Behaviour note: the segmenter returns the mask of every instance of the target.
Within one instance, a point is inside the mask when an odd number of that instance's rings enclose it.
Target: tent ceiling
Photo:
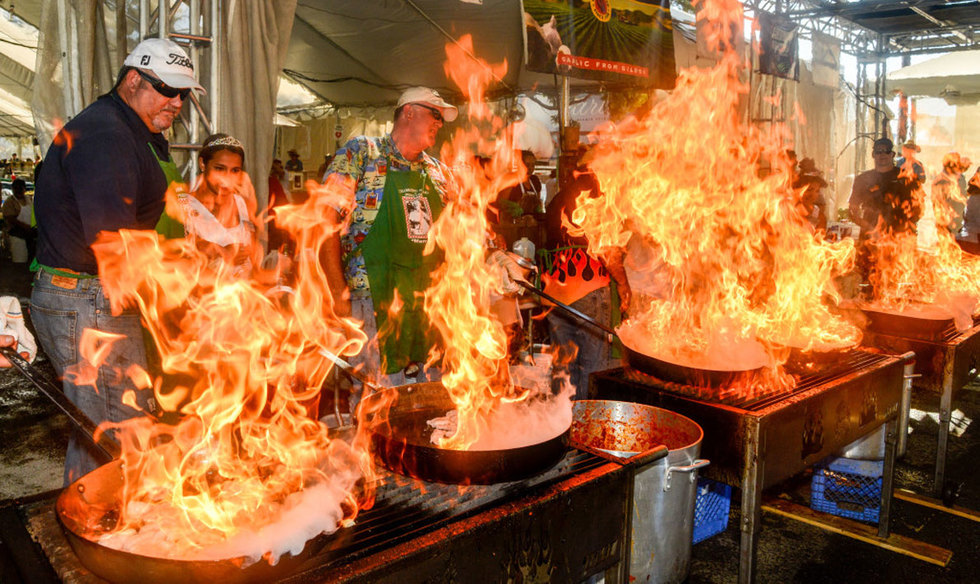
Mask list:
[[[791,0],[782,3],[786,7],[786,14],[797,21],[810,22],[815,29],[828,28],[832,20],[856,25],[868,31],[884,37],[887,49],[879,48],[882,52],[893,54],[932,53],[957,50],[974,49],[980,47],[980,0],[860,0],[842,1],[820,0]],[[762,8],[771,11],[774,7],[772,1],[752,0]]]
[[[517,0],[484,0],[481,5],[454,0],[362,0],[355,2],[344,0],[299,0],[285,66],[286,74],[301,82],[326,101],[341,106],[380,106],[393,103],[402,90],[412,85],[427,85],[453,96],[455,88],[450,86],[443,68],[446,44],[468,33],[472,35],[476,53],[489,63],[508,62],[510,66],[497,90],[517,87],[523,48],[522,31],[522,13]]]

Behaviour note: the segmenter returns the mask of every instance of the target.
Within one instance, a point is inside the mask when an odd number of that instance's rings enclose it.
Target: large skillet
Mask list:
[[[429,440],[433,429],[425,423],[431,419],[444,416],[455,407],[441,382],[427,382],[386,389],[365,397],[362,404],[371,411],[379,408],[372,407],[390,400],[391,405],[387,412],[387,422],[369,421],[377,424],[372,429],[372,441],[376,459],[393,472],[428,481],[457,484],[488,484],[519,480],[538,474],[560,461],[567,450],[569,430],[547,439],[527,446],[494,450],[455,450],[440,448]]]
[[[264,559],[244,567],[244,558],[234,558],[212,561],[190,561],[152,557],[117,550],[98,543],[98,530],[110,528],[118,515],[123,484],[122,462],[113,460],[73,482],[58,497],[55,507],[57,517],[73,550],[85,567],[98,576],[116,584],[171,584],[175,582],[190,584],[232,584],[263,583],[280,579],[299,569],[303,563],[320,551],[331,538],[349,537],[348,530],[342,530],[332,535],[320,535],[307,541],[303,550],[297,555],[284,554],[274,567]],[[0,348],[0,352],[43,393],[68,415],[73,424],[106,453],[105,460],[117,457],[120,450],[119,444],[105,433],[100,434],[97,442],[93,437],[96,425],[66,397],[58,387],[12,349]]]
[[[698,368],[665,361],[633,348],[613,330],[578,310],[558,300],[526,282],[517,281],[519,285],[543,298],[568,313],[606,332],[610,338],[619,338],[625,351],[628,364],[632,369],[655,377],[660,380],[698,387],[730,387],[742,381],[751,379],[760,373],[765,367],[741,370],[719,370]]]

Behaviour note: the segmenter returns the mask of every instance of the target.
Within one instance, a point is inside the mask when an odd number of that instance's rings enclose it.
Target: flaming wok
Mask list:
[[[742,380],[752,378],[763,368],[761,367],[739,370],[710,369],[673,363],[650,355],[633,347],[612,329],[598,322],[593,318],[558,300],[533,286],[519,281],[521,286],[545,299],[564,311],[604,331],[611,337],[619,338],[623,345],[630,368],[655,377],[661,380],[682,384],[703,387],[723,387],[735,384]]]
[[[523,479],[540,473],[558,462],[566,452],[569,432],[568,428],[557,435],[526,446],[489,450],[453,450],[440,448],[429,439],[434,428],[428,427],[427,421],[444,415],[455,407],[441,382],[429,382],[386,389],[364,398],[364,405],[369,407],[392,399],[387,421],[374,428],[372,438],[376,459],[393,472],[429,481],[457,484],[489,484]]]
[[[191,561],[151,557],[118,550],[99,543],[100,537],[116,525],[122,505],[123,474],[121,460],[110,460],[120,453],[120,445],[106,433],[94,437],[96,426],[83,412],[68,400],[57,386],[11,349],[3,348],[0,352],[30,381],[62,410],[79,430],[101,448],[109,462],[82,477],[70,485],[59,495],[55,506],[57,517],[72,548],[85,567],[100,577],[114,583],[167,584],[174,582],[213,584],[217,582],[234,584],[261,583],[277,580],[299,569],[302,564],[318,552],[330,541],[349,536],[346,529],[331,535],[321,535],[307,541],[298,555],[283,554],[274,566],[263,560],[249,564],[241,557],[210,561]]]

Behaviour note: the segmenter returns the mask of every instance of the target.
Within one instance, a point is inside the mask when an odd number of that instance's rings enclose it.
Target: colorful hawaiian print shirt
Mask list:
[[[352,139],[337,151],[327,173],[345,175],[356,179],[353,207],[340,211],[350,214],[349,225],[341,240],[345,276],[352,298],[370,298],[370,291],[367,273],[359,247],[366,237],[381,205],[386,175],[389,169],[397,171],[425,171],[444,201],[452,190],[452,175],[445,164],[423,152],[418,160],[410,162],[403,157],[388,134],[381,138],[360,136]]]

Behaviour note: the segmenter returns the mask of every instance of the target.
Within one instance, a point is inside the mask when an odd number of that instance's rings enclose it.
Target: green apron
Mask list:
[[[423,293],[430,285],[430,274],[443,259],[439,249],[427,256],[423,254],[431,226],[438,218],[443,208],[442,201],[433,184],[424,171],[392,171],[389,163],[380,207],[368,234],[360,245],[365,264],[376,319],[382,368],[386,374],[396,373],[413,363],[423,363],[437,338],[431,331],[423,306]],[[393,320],[389,318],[389,311],[397,291],[403,306]]]
[[[167,182],[168,190],[172,184],[175,184],[178,198],[188,196],[187,188],[180,173],[172,159],[168,157],[165,161],[160,159],[152,145],[153,144],[147,143],[164,174]],[[164,211],[156,225],[155,230],[166,238],[171,239],[184,238],[185,232],[183,223],[172,217]]]

